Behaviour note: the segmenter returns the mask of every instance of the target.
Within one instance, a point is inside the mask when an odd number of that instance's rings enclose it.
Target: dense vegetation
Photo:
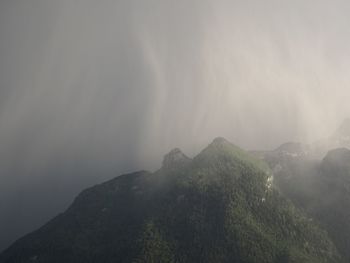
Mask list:
[[[283,194],[293,201],[296,206],[302,209],[318,222],[323,228],[327,230],[331,238],[344,258],[346,262],[350,262],[350,198],[350,150],[343,148],[331,150],[321,162],[304,159],[291,159],[287,160],[279,159],[279,164],[281,168],[275,177],[275,182]]]
[[[328,237],[326,233],[274,189],[271,185],[272,173],[264,162],[256,160],[244,151],[219,137],[191,161],[178,150],[174,151],[167,155],[161,169],[155,173],[141,172],[121,176],[113,180],[83,191],[66,212],[58,216],[42,228],[18,241],[0,256],[0,262],[8,263],[25,262],[96,262],[167,263],[204,262],[279,263],[312,263],[341,262],[335,247]]]

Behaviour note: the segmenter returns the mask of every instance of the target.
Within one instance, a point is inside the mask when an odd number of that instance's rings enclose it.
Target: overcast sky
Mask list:
[[[99,178],[106,178],[109,172],[118,173],[145,168],[154,169],[160,165],[162,156],[172,148],[179,147],[191,156],[196,153],[215,137],[222,136],[246,149],[271,149],[286,141],[312,141],[331,134],[343,119],[350,115],[350,2],[338,0],[285,0],[239,0],[99,0],[1,0],[0,6],[0,207],[12,207],[14,198],[24,206],[31,207],[22,200],[39,190],[33,187],[23,193],[29,183],[42,177],[51,182],[63,180],[63,185],[72,184],[88,173]],[[67,203],[56,200],[58,206]],[[36,184],[42,187],[42,178]]]

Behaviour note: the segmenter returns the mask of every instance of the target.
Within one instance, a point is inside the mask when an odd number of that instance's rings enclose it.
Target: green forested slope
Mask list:
[[[0,262],[12,263],[19,262],[141,262],[157,263],[176,262],[240,262],[244,263],[285,262],[304,263],[341,262],[336,250],[326,233],[322,230],[271,187],[271,173],[264,163],[255,159],[239,148],[231,144],[224,139],[218,138],[192,160],[184,156],[178,149],[167,155],[162,168],[155,173],[141,172],[125,175],[83,191],[66,212],[58,216],[42,228],[18,241],[0,256]]]

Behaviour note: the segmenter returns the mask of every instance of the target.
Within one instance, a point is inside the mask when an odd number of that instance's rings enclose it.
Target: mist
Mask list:
[[[172,148],[179,147],[192,157],[215,137],[222,136],[246,149],[272,149],[287,141],[311,142],[331,134],[343,119],[350,116],[349,96],[350,72],[349,1],[211,1],[207,0],[91,1],[5,0],[0,3],[0,208],[0,231],[6,234],[0,245],[0,250],[19,236],[37,227],[65,208],[82,188],[126,172],[142,169],[156,170],[160,165],[163,155]]]

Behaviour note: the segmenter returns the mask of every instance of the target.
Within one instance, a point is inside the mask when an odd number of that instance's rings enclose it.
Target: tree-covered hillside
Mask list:
[[[312,160],[307,158],[287,158],[276,157],[272,159],[267,158],[272,168],[275,168],[275,184],[283,195],[290,199],[296,206],[304,211],[325,229],[345,259],[346,263],[350,261],[350,251],[349,253],[350,242],[350,150],[343,148],[333,150],[329,151],[325,158],[321,161]]]
[[[0,256],[0,263],[33,262],[56,262],[75,263],[84,262],[177,263],[193,262],[210,263],[229,262],[252,263],[311,263],[342,262],[335,247],[324,231],[275,190],[272,186],[272,173],[264,162],[257,160],[244,151],[221,138],[217,138],[211,144],[192,160],[187,157],[178,149],[171,152],[165,157],[162,168],[155,173],[139,172],[118,177],[110,181],[83,191],[76,199],[70,208],[37,231],[19,240]]]

